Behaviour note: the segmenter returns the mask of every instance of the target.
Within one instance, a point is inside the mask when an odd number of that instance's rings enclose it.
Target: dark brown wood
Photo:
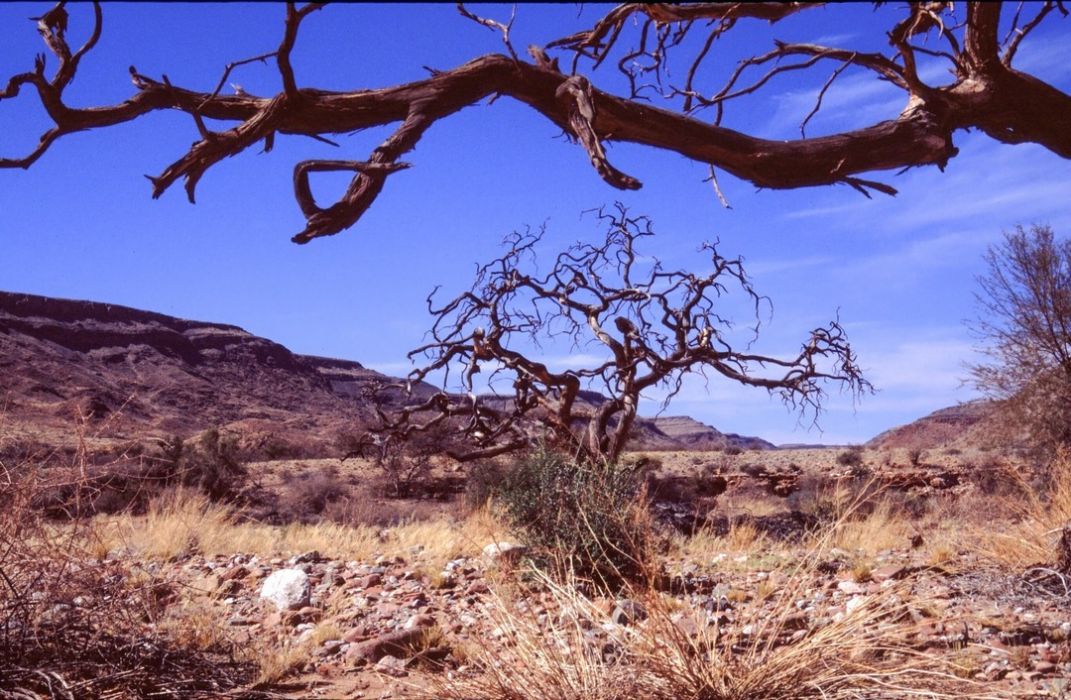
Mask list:
[[[661,387],[668,401],[680,391],[685,373],[713,373],[742,384],[766,389],[802,411],[818,411],[826,383],[839,384],[856,393],[869,390],[839,322],[813,330],[795,357],[766,356],[733,349],[732,324],[719,314],[719,298],[725,293],[739,293],[756,307],[755,333],[761,298],[753,289],[739,260],[724,259],[712,244],[704,247],[711,260],[705,272],[669,271],[648,257],[639,265],[638,245],[652,233],[648,217],[630,216],[621,204],[597,215],[607,231],[601,245],[578,244],[556,256],[548,272],[540,274],[532,270],[542,231],[512,234],[505,254],[480,268],[471,289],[438,306],[431,295],[427,304],[434,319],[430,342],[409,354],[427,361],[408,375],[412,387],[444,372],[443,389],[419,405],[404,408],[391,415],[380,411],[376,441],[385,456],[416,436],[452,421],[466,441],[446,451],[458,460],[490,457],[530,447],[543,439],[590,463],[601,464],[617,461],[627,445],[643,393]],[[600,347],[607,359],[556,371],[520,349],[554,335],[566,338],[577,347]],[[475,377],[485,370],[510,386],[501,396],[478,395]],[[447,392],[451,372],[461,373],[460,392]],[[607,395],[603,401],[582,400],[583,387]]]
[[[65,37],[68,19],[63,2],[35,21],[45,43],[60,63],[52,79],[46,77],[43,57],[38,58],[32,71],[11,76],[0,95],[0,101],[17,97],[25,85],[34,91],[53,122],[33,151],[22,158],[0,158],[0,168],[29,168],[63,135],[117,125],[163,109],[177,109],[191,114],[201,139],[151,181],[156,198],[181,179],[191,202],[200,177],[218,162],[262,142],[270,149],[276,134],[305,135],[325,141],[327,136],[396,122],[401,126],[365,158],[342,198],[327,207],[316,204],[307,180],[317,160],[295,165],[295,198],[308,221],[292,239],[300,244],[350,228],[371,205],[401,161],[432,124],[488,97],[506,96],[526,104],[560,127],[586,150],[599,176],[616,189],[640,188],[641,180],[612,166],[603,144],[624,141],[675,152],[769,189],[846,184],[868,195],[871,190],[895,195],[895,188],[860,175],[924,165],[944,166],[958,152],[952,139],[955,131],[976,128],[1002,143],[1035,142],[1063,157],[1071,157],[1071,95],[1012,67],[1021,40],[1044,21],[1068,14],[1060,3],[1045,2],[1033,19],[999,38],[1000,3],[969,3],[961,19],[950,2],[910,4],[906,18],[890,29],[890,55],[808,44],[776,43],[774,50],[743,62],[725,87],[705,94],[691,83],[716,38],[750,20],[777,22],[813,6],[799,3],[624,4],[612,10],[591,29],[547,45],[572,57],[573,70],[568,74],[540,47],[529,49],[533,62],[520,59],[509,42],[509,25],[476,16],[461,7],[463,15],[502,34],[511,55],[487,55],[419,81],[382,89],[335,92],[299,87],[289,60],[301,21],[322,5],[287,6],[282,41],[276,51],[243,62],[276,58],[284,89],[273,97],[194,92],[130,69],[136,93],[119,104],[77,109],[65,104],[62,92],[75,75],[82,57],[96,45],[103,27],[100,4],[94,4],[94,27],[87,43],[72,54]],[[899,117],[835,135],[786,141],[765,140],[719,125],[726,104],[758,91],[782,71],[810,69],[832,61],[837,64],[806,121],[820,108],[823,92],[847,68],[863,70],[904,90],[907,107]],[[691,61],[686,86],[662,89],[683,102],[680,110],[656,107],[639,98],[648,81],[670,81],[664,62],[689,32],[710,31],[701,51]],[[597,68],[631,32],[636,19],[640,35],[618,63],[633,87],[629,97],[605,93],[577,71],[584,60]],[[934,88],[920,79],[914,66],[917,52],[948,59],[958,78],[951,84]],[[227,131],[208,132],[204,118],[238,122]],[[741,84],[752,68],[774,65],[751,83]],[[714,124],[699,118],[707,107],[716,110]]]

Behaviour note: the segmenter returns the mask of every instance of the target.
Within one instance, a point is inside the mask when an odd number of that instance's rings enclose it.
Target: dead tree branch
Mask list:
[[[428,343],[409,354],[427,361],[408,375],[411,386],[442,375],[443,390],[419,405],[381,416],[380,441],[396,443],[446,421],[455,421],[470,442],[471,452],[453,452],[460,459],[504,453],[529,445],[536,439],[549,439],[592,462],[615,461],[626,447],[643,396],[657,389],[668,403],[681,389],[685,373],[711,373],[779,395],[788,405],[807,413],[819,411],[825,383],[839,384],[856,393],[869,389],[838,321],[814,330],[796,354],[785,358],[737,350],[733,324],[720,309],[722,296],[739,293],[755,308],[757,334],[760,297],[753,288],[739,260],[724,258],[712,243],[701,248],[710,263],[704,274],[664,269],[659,261],[639,255],[641,240],[653,234],[648,218],[630,215],[620,203],[611,211],[598,211],[598,219],[606,228],[605,240],[598,245],[578,244],[557,255],[546,274],[534,273],[535,251],[544,231],[515,233],[506,238],[507,253],[479,268],[472,289],[438,306],[432,293],[427,303],[434,319]],[[604,359],[555,371],[529,348],[556,335],[569,339],[574,347]],[[489,387],[508,385],[506,394],[480,394],[476,375],[489,370]],[[450,394],[451,376],[460,377],[459,391]]]
[[[572,72],[565,74],[543,48],[531,47],[534,63],[520,58],[509,43],[512,24],[484,19],[460,7],[461,14],[501,33],[510,55],[486,55],[418,81],[380,89],[337,92],[299,86],[290,60],[301,22],[323,5],[286,5],[282,40],[274,51],[228,65],[216,89],[205,94],[130,70],[136,92],[121,103],[81,108],[68,105],[63,93],[102,34],[102,6],[93,4],[93,28],[84,46],[72,52],[67,42],[68,12],[62,1],[35,21],[47,49],[59,60],[55,75],[46,78],[44,56],[38,56],[31,71],[13,75],[0,93],[0,102],[18,97],[23,86],[32,89],[52,122],[27,156],[0,158],[1,168],[28,168],[66,134],[101,129],[135,120],[159,110],[178,109],[193,116],[200,140],[151,180],[156,198],[181,179],[192,202],[198,180],[215,164],[261,142],[269,151],[277,135],[301,135],[332,143],[329,136],[394,123],[397,131],[365,157],[345,161],[362,163],[343,195],[329,206],[317,205],[307,175],[320,169],[312,160],[294,166],[295,198],[307,222],[292,240],[302,243],[352,227],[380,194],[389,175],[405,167],[401,161],[433,124],[488,97],[506,96],[529,106],[569,134],[584,149],[600,177],[616,189],[638,189],[640,180],[612,166],[604,145],[615,140],[671,151],[766,188],[793,188],[844,183],[858,190],[896,193],[892,186],[875,182],[866,174],[932,164],[941,167],[958,152],[952,138],[957,130],[977,129],[1004,143],[1034,142],[1065,158],[1071,158],[1071,95],[1016,68],[1012,64],[1022,42],[1044,23],[1067,14],[1061,3],[1047,1],[1025,25],[1016,20],[1004,41],[997,39],[1002,7],[997,3],[969,3],[961,19],[950,2],[912,4],[889,31],[890,52],[880,53],[802,43],[776,42],[772,51],[743,60],[720,89],[704,90],[697,84],[719,38],[755,20],[778,23],[813,7],[802,3],[623,4],[610,11],[589,29],[546,45],[572,59]],[[807,70],[827,60],[839,63],[832,79],[849,70],[863,71],[904,91],[906,108],[893,119],[825,136],[784,141],[765,139],[719,125],[728,104],[766,89],[786,72]],[[219,94],[231,70],[242,63],[275,57],[282,89],[272,97]],[[628,98],[605,92],[577,70],[588,61],[594,71],[612,56],[632,86]],[[916,52],[949,58],[956,73],[954,83],[930,86],[917,74]],[[669,63],[689,46],[698,46],[695,55],[687,56],[684,86],[669,88]],[[232,122],[232,128],[212,133],[203,125],[206,118]],[[830,81],[818,88],[815,110],[804,118],[805,125],[820,109]],[[923,47],[918,43],[934,33],[946,51]],[[639,97],[652,91],[667,98],[661,105],[649,104]],[[714,107],[714,124],[701,120],[695,110]],[[686,42],[690,33],[707,31],[703,41]],[[751,71],[772,65],[756,78]]]

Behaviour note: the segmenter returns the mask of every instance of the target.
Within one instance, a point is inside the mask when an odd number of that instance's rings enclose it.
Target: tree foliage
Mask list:
[[[1006,425],[1014,430],[1027,433],[1039,447],[1048,449],[1071,444],[1071,240],[1057,240],[1050,226],[1034,225],[1028,230],[1019,225],[1014,232],[1006,233],[1002,243],[990,247],[985,257],[987,269],[978,279],[979,290],[976,294],[980,314],[971,326],[984,345],[982,350],[987,360],[971,367],[974,383],[982,391],[1001,402]]]
[[[707,84],[719,40],[758,22],[776,23],[821,5],[804,3],[699,3],[682,5],[627,3],[610,10],[587,30],[534,47],[523,58],[510,39],[512,24],[478,16],[459,4],[462,15],[502,35],[507,53],[481,56],[449,70],[431,70],[427,79],[384,88],[329,91],[303,85],[290,62],[302,22],[324,6],[286,4],[281,40],[274,51],[228,63],[213,92],[191,90],[129,67],[135,93],[120,103],[75,108],[63,94],[102,35],[103,9],[94,2],[92,31],[80,49],[72,50],[67,39],[69,16],[64,1],[34,20],[56,66],[49,71],[44,53],[35,58],[32,69],[12,76],[0,93],[0,100],[15,98],[24,87],[34,91],[52,122],[30,154],[0,159],[0,168],[28,168],[64,135],[123,124],[161,109],[188,113],[198,140],[151,181],[154,198],[182,180],[191,203],[202,174],[221,161],[258,145],[270,151],[278,135],[299,135],[331,143],[331,136],[394,123],[398,128],[364,159],[309,159],[293,166],[294,197],[307,223],[292,239],[299,244],[351,228],[371,205],[393,173],[411,166],[403,159],[436,122],[488,97],[507,96],[528,106],[556,125],[585,150],[599,177],[616,189],[637,189],[641,180],[618,169],[609,161],[605,145],[618,140],[670,151],[710,166],[712,181],[718,168],[760,187],[783,189],[844,183],[862,192],[896,193],[893,187],[861,175],[926,165],[943,167],[957,152],[952,135],[974,128],[1003,143],[1036,143],[1065,158],[1071,156],[1071,96],[1014,65],[1022,42],[1040,25],[1068,12],[1061,2],[1019,5],[1009,16],[1004,3],[913,2],[889,13],[888,51],[878,52],[809,43],[775,42],[773,48],[742,61],[723,84]],[[826,67],[831,70],[795,140],[769,140],[721,125],[732,102],[761,91],[779,74]],[[902,90],[906,106],[897,118],[826,136],[807,138],[804,131],[833,83],[848,72],[860,72]],[[221,94],[232,72],[246,63],[272,60],[277,65],[281,87],[276,95]],[[320,205],[312,192],[310,173],[344,170],[355,174],[343,195],[332,204]],[[605,63],[615,64],[628,80],[628,94],[616,95],[596,87],[592,80]],[[927,80],[919,64],[936,60],[949,68],[952,80],[941,85]],[[214,132],[205,120],[222,120],[234,126]]]

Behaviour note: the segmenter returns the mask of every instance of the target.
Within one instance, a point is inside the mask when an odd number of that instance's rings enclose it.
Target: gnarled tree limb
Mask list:
[[[307,223],[292,239],[300,243],[348,229],[371,206],[402,158],[436,122],[486,98],[508,96],[529,106],[578,140],[601,178],[617,189],[636,189],[641,181],[614,168],[606,156],[605,143],[623,141],[671,151],[766,188],[791,188],[835,184],[893,194],[894,188],[861,175],[930,164],[942,166],[957,153],[952,137],[957,130],[976,128],[1005,143],[1034,142],[1071,159],[1071,96],[1012,65],[1022,40],[1047,19],[1066,13],[1058,3],[1046,2],[1031,20],[999,40],[1000,4],[968,3],[964,18],[958,18],[951,3],[933,2],[916,5],[890,30],[890,54],[808,44],[777,42],[771,51],[744,61],[720,90],[703,91],[695,83],[699,66],[712,59],[711,45],[728,31],[740,31],[746,20],[782,21],[810,7],[799,3],[700,3],[689,5],[627,4],[616,7],[587,31],[549,43],[547,47],[573,55],[573,72],[564,74],[542,48],[532,47],[532,64],[516,55],[486,55],[422,80],[381,89],[334,92],[298,86],[289,60],[302,21],[322,5],[287,6],[279,48],[252,60],[276,57],[282,89],[276,96],[224,95],[192,91],[130,70],[137,92],[122,103],[85,108],[70,107],[62,96],[85,55],[97,44],[103,25],[100,5],[94,4],[94,28],[84,46],[72,53],[66,41],[68,13],[63,2],[35,20],[46,45],[60,63],[52,79],[46,78],[43,56],[36,59],[33,71],[10,77],[0,100],[16,98],[23,86],[31,86],[53,123],[29,155],[0,159],[0,168],[28,168],[65,134],[123,124],[162,109],[178,109],[192,115],[201,139],[152,180],[154,198],[182,179],[192,202],[198,180],[217,163],[263,141],[269,150],[277,134],[309,136],[330,142],[327,136],[395,123],[398,129],[368,156],[346,161],[362,164],[342,196],[328,207],[316,204],[307,175],[318,168],[299,162],[294,171],[295,197]],[[718,125],[728,103],[759,91],[787,70],[804,70],[826,60],[839,62],[839,71],[861,69],[903,90],[908,107],[896,118],[832,135],[786,141],[764,139]],[[634,45],[624,51],[619,65],[634,86],[628,98],[605,92],[576,70],[587,60],[594,70],[633,35],[633,17],[641,19]],[[689,58],[686,86],[663,92],[670,57],[684,50],[686,35],[704,25],[712,27],[698,54]],[[916,51],[949,58],[957,79],[949,85],[929,86],[919,76],[915,62]],[[640,101],[638,80],[646,79],[670,100],[660,107]],[[775,66],[757,79],[743,80],[753,68],[795,55],[800,62]],[[916,41],[936,32],[948,51],[923,48]],[[464,14],[508,37],[510,26],[477,17],[461,7]],[[693,113],[693,106],[714,106],[718,115],[713,125]],[[204,118],[236,122],[230,129],[210,133]],[[830,85],[818,89],[814,115]],[[682,109],[671,108],[678,97]]]
[[[619,204],[614,211],[597,214],[608,230],[599,245],[578,244],[556,256],[550,270],[543,274],[534,273],[534,252],[543,232],[516,233],[507,238],[507,253],[479,268],[473,288],[437,307],[429,296],[429,309],[434,317],[430,341],[409,355],[427,361],[409,374],[410,387],[441,374],[443,390],[419,405],[404,408],[391,415],[381,411],[378,444],[394,446],[445,421],[455,421],[469,441],[470,450],[454,449],[452,455],[463,460],[508,452],[547,438],[592,463],[614,462],[624,451],[644,393],[662,386],[666,403],[681,390],[684,374],[712,372],[737,382],[777,393],[790,406],[818,411],[825,383],[838,383],[856,392],[869,390],[841,326],[835,321],[814,330],[795,356],[779,357],[734,349],[733,324],[719,315],[719,298],[733,291],[754,303],[757,320],[761,298],[753,289],[740,261],[722,257],[714,245],[704,246],[711,263],[706,272],[666,271],[657,260],[641,259],[635,251],[640,240],[652,234],[647,217],[633,217]],[[518,346],[546,339],[556,329],[577,346],[606,358],[556,372]],[[475,376],[490,368],[490,387],[505,377],[510,388],[503,396],[478,394]],[[461,375],[460,391],[448,393],[451,369]],[[600,391],[610,398],[596,400],[583,389]]]

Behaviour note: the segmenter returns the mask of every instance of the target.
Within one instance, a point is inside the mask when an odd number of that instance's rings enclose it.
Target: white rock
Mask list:
[[[527,547],[521,544],[505,541],[491,542],[483,548],[483,556],[492,562],[507,562],[512,563],[518,561],[521,556],[527,551]]]
[[[396,677],[402,677],[407,675],[406,667],[408,661],[389,655],[385,655],[375,664],[375,671]]]
[[[847,614],[851,614],[865,604],[866,600],[866,596],[854,596],[846,602],[845,609]]]
[[[282,569],[271,574],[265,581],[261,589],[260,598],[268,600],[275,604],[279,610],[296,609],[308,604],[310,593],[310,586],[307,574],[299,569]]]
[[[850,595],[854,595],[862,593],[866,590],[865,587],[853,581],[846,580],[838,583],[837,588],[843,593]]]

